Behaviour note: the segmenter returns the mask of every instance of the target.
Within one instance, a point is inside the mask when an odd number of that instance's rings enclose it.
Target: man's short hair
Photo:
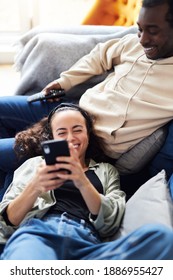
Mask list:
[[[169,7],[168,14],[167,12],[166,18],[166,22],[167,20],[172,28],[173,28],[173,0],[142,0],[142,7],[147,8],[153,7],[167,3]]]

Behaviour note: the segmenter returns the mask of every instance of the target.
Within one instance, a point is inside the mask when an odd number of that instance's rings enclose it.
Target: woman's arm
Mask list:
[[[120,188],[120,183],[119,174],[116,168],[113,166],[109,164],[105,163],[101,163],[100,165],[99,163],[99,168],[96,168],[95,172],[101,181],[104,188],[104,192],[103,196],[101,193],[101,205],[100,210],[96,219],[93,220],[90,216],[90,220],[95,227],[99,232],[102,237],[108,237],[114,234],[118,229],[121,223],[122,218],[124,214],[126,201],[125,198],[125,194]]]
[[[54,173],[49,172],[52,171],[56,171],[56,167],[54,165],[48,166],[43,161],[38,167],[33,177],[26,185],[23,189],[21,193],[14,198],[8,205],[6,211],[8,219],[13,225],[18,226],[24,218],[29,211],[33,208],[34,204],[39,196],[45,192],[57,188],[63,184],[64,180],[59,179],[58,176],[56,179],[56,172]]]

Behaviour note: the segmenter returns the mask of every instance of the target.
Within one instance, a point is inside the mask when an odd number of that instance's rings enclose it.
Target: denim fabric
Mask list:
[[[61,102],[41,102],[41,106],[39,100],[38,102],[30,103],[27,102],[27,96],[7,96],[5,97],[0,97],[0,187],[1,193],[3,193],[2,189],[6,190],[6,186],[10,183],[13,176],[12,175],[15,169],[24,162],[25,158],[23,161],[18,161],[15,154],[13,149],[14,141],[14,137],[17,132],[22,130],[34,123],[38,121],[43,117],[48,115],[51,110]],[[8,182],[6,177],[8,174]]]
[[[161,225],[147,225],[140,228],[125,237],[109,242],[102,242],[95,231],[91,227],[86,224],[84,220],[76,221],[68,217],[68,214],[65,213],[58,216],[52,215],[43,220],[33,219],[29,220],[18,229],[11,237],[8,241],[1,257],[4,260],[85,260],[147,260],[168,259],[173,260],[173,231]]]
[[[168,183],[171,197],[173,201],[173,173],[170,178]]]
[[[27,96],[9,96],[5,97],[1,97],[0,100],[0,138],[5,138],[14,137],[15,133],[22,130],[28,126],[29,125],[38,121],[43,117],[48,115],[48,114],[54,107],[60,103],[61,102],[41,102],[41,106],[40,107],[40,102],[28,103],[27,100]]]

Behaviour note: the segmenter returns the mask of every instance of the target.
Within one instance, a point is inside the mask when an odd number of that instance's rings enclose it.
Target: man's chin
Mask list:
[[[159,54],[157,48],[144,48],[144,52],[145,52],[147,58],[153,60],[155,60],[159,58]]]

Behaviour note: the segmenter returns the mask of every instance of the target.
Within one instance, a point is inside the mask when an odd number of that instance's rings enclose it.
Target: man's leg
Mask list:
[[[60,103],[61,102],[45,102],[47,101],[40,102],[40,101],[32,103],[28,103],[27,100],[27,96],[8,96],[6,97],[0,97],[0,138],[7,138],[14,137],[16,133],[17,132],[22,130],[34,123],[38,121],[45,116],[47,116],[52,109]]]
[[[13,138],[3,138],[5,139],[0,139],[0,202],[2,199],[2,197],[7,188],[10,184],[13,178],[13,176],[14,170],[18,168],[27,158],[23,158],[22,160],[19,160],[16,155],[13,148],[15,139]]]
[[[113,241],[91,246],[88,250],[88,254],[86,255],[84,259],[110,260],[173,260],[173,230],[161,224],[157,225],[153,225],[149,224],[151,225],[146,225],[136,230],[124,237]]]

